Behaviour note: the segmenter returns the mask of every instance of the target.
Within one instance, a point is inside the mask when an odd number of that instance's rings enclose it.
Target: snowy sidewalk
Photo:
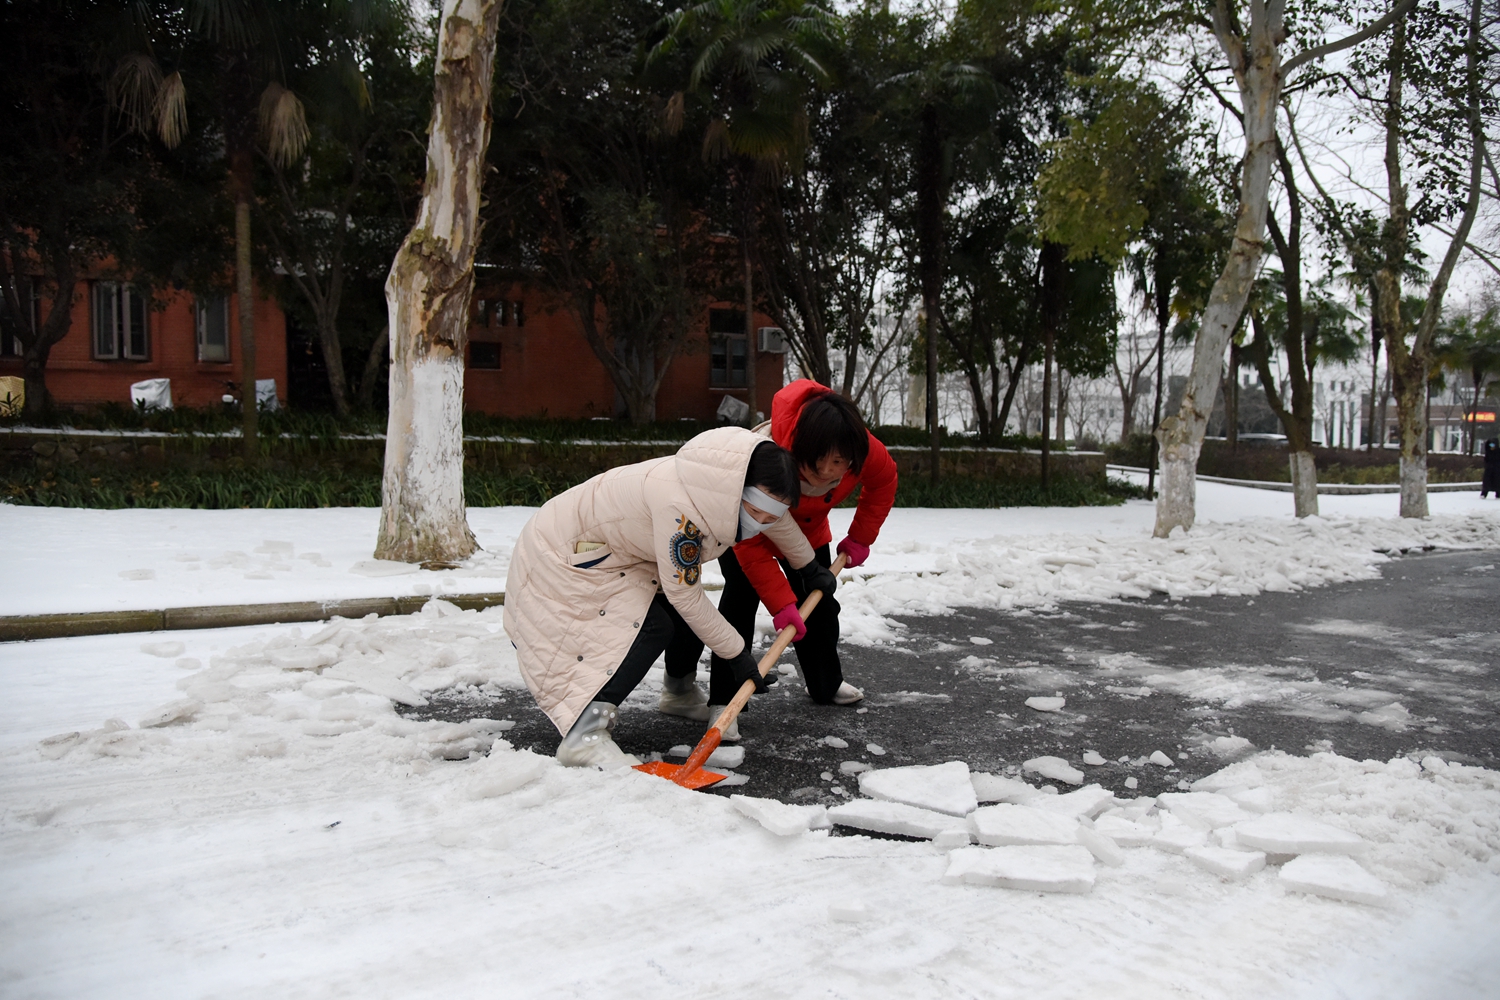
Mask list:
[[[468,520],[483,550],[462,569],[434,572],[371,558],[380,514],[373,508],[266,510],[101,510],[0,505],[0,536],[5,539],[7,571],[0,583],[0,614],[11,616],[226,605],[503,592],[510,549],[534,507],[471,508]],[[994,540],[1065,536],[1087,539],[1150,539],[1155,505],[1133,500],[1116,508],[1007,508],[992,510],[894,509],[863,573],[931,573]],[[1202,529],[1248,522],[1293,526],[1291,496],[1201,482],[1197,488]],[[1397,512],[1396,497],[1376,495],[1321,497],[1324,519],[1391,519]],[[1481,501],[1476,494],[1444,493],[1428,498],[1436,520],[1471,514],[1487,514],[1500,523],[1500,500]],[[853,515],[847,508],[832,515],[836,539]],[[714,564],[704,574],[708,584],[721,582]]]

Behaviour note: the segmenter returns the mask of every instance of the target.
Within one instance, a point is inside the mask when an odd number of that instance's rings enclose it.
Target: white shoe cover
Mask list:
[[[588,705],[560,744],[555,758],[564,766],[573,767],[595,766],[605,770],[613,770],[642,763],[637,757],[624,753],[612,739],[612,730],[618,717],[618,707],[603,701]]]
[[[738,716],[722,735],[723,742],[738,742],[741,738],[738,728]],[[716,706],[710,705],[707,709],[709,727],[711,727],[727,706]]]
[[[696,682],[688,692],[674,693],[663,687],[658,702],[658,712],[701,722],[707,722],[709,718],[709,709],[706,696]]]
[[[859,689],[854,687],[845,680],[840,686],[833,697],[833,703],[837,705],[848,705],[855,704],[863,700],[865,694]]]

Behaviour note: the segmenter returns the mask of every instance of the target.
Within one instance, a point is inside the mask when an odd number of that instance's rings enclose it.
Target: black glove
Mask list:
[[[815,559],[807,565],[798,570],[808,594],[815,590],[824,591],[826,595],[831,597],[835,592],[837,584],[837,578],[828,567],[824,566]]]
[[[768,689],[769,684],[775,682],[774,678],[770,680],[761,676],[758,665],[748,646],[738,656],[728,662],[733,673],[737,685],[742,686],[745,681],[752,680],[756,683],[755,693],[765,693]]]

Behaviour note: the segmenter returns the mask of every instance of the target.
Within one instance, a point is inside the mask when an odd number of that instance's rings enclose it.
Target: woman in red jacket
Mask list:
[[[796,628],[794,644],[808,693],[819,704],[851,705],[863,699],[863,693],[844,680],[837,648],[840,604],[832,597],[836,582],[831,571],[829,512],[862,486],[849,533],[835,549],[847,555],[849,569],[863,564],[893,503],[897,486],[897,467],[884,446],[867,429],[855,405],[818,382],[803,379],[787,385],[774,396],[769,431],[773,440],[791,452],[799,468],[801,494],[790,512],[817,554],[813,562],[798,571],[789,565],[776,545],[763,535],[744,540],[718,558],[725,582],[718,611],[750,642],[758,601],[771,610],[777,631],[790,624]],[[669,652],[668,681],[658,706],[663,712],[712,721],[738,688],[728,662],[712,658],[707,711],[686,658],[695,663],[701,651],[680,646]],[[813,589],[827,594],[804,623],[798,606]],[[737,726],[732,726],[728,738],[738,738]]]

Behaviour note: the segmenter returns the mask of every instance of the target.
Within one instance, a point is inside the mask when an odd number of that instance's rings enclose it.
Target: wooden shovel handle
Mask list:
[[[691,775],[702,768],[713,751],[720,745],[723,735],[732,724],[755,691],[756,685],[753,680],[746,680],[733,698],[697,745],[674,779],[680,785]],[[795,633],[795,626],[789,624],[781,630],[758,664],[759,673],[763,679],[791,642]],[[825,591],[813,590],[798,610],[805,621],[823,598]],[[847,562],[847,555],[841,552],[829,568],[836,578]]]
[[[761,677],[765,677],[791,643],[795,634],[795,626],[789,625],[780,630],[772,644],[760,660],[758,666]],[[755,682],[746,680],[714,725],[722,734],[732,724],[755,691]],[[823,590],[813,590],[800,607],[799,612],[805,622],[824,596]],[[841,552],[829,568],[836,578],[847,562],[847,555]]]

